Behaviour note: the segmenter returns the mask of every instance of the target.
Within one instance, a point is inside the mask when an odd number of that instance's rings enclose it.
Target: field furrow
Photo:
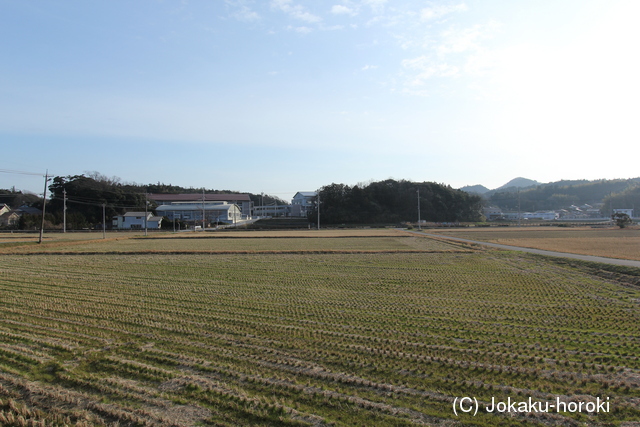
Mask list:
[[[0,410],[11,416],[79,425],[313,425],[454,425],[459,422],[480,425],[601,425],[620,420],[640,420],[640,288],[592,274],[590,270],[514,253],[468,250],[460,253],[440,252],[201,254],[55,254],[3,255],[0,288]],[[612,411],[605,413],[463,414],[455,416],[451,407],[456,397],[472,396],[487,404],[492,398],[545,401],[588,401],[609,397]],[[434,245],[424,238],[386,237],[374,243],[385,249],[403,244],[424,249]],[[366,238],[310,242],[327,250],[342,241],[346,248],[366,246]],[[223,239],[228,247],[241,247],[252,239]],[[273,239],[260,245],[279,249],[287,239]],[[192,239],[199,249],[213,242]],[[127,245],[126,251],[145,242],[142,238]],[[120,242],[112,241],[102,248],[106,250]],[[303,247],[305,239],[290,239]]]

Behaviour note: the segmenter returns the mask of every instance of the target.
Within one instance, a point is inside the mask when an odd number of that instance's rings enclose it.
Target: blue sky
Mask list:
[[[170,184],[273,194],[288,200],[296,191],[313,190],[332,182],[350,184],[390,178],[440,182],[456,187],[475,184],[496,187],[519,175],[545,182],[566,179],[629,178],[639,176],[640,61],[638,53],[640,2],[608,0],[466,0],[462,1],[352,0],[79,1],[0,0],[0,111],[1,169],[71,176],[92,170],[130,182]],[[0,172],[0,186],[42,192],[42,179],[37,176]]]

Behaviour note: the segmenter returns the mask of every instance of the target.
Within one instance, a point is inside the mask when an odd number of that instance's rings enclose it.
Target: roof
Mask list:
[[[127,212],[122,216],[127,217],[136,217],[140,216],[144,217],[145,216],[145,212]]]
[[[17,212],[13,211],[9,212],[1,213],[0,218],[9,218],[13,217],[16,218],[20,216]]]
[[[163,212],[174,211],[179,212],[183,211],[187,212],[194,211],[202,211],[204,205],[200,204],[201,205],[162,205],[157,207],[156,210],[158,212]],[[227,211],[238,205],[232,204],[205,204],[204,207],[205,211]]]
[[[41,214],[42,212],[41,210],[34,207],[26,206],[22,206],[14,210],[15,212],[29,214]]]
[[[197,201],[202,202],[203,194],[193,193],[191,194],[148,194],[148,199],[160,202]],[[205,201],[245,201],[249,202],[250,198],[248,194],[204,194]]]
[[[313,191],[300,191],[302,192],[298,192],[294,195],[294,199],[297,195],[300,195],[304,197],[315,197],[317,194],[317,192]]]

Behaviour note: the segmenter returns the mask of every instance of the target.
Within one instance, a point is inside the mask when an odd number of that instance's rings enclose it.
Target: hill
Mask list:
[[[468,193],[473,193],[482,195],[486,193],[491,190],[482,185],[473,185],[471,186],[465,186],[459,189],[462,191],[464,191]]]
[[[633,206],[640,206],[637,190],[640,186],[640,177],[632,179],[602,180],[590,181],[586,180],[578,181],[560,181],[522,189],[518,193],[518,188],[511,187],[504,189],[497,189],[483,195],[487,204],[500,207],[505,210],[512,210],[517,209],[519,199],[521,211],[549,210],[557,210],[572,206],[590,205],[594,207],[606,205],[606,215],[609,215],[609,209],[633,208]]]
[[[511,180],[502,186],[494,190],[502,190],[514,187],[519,188],[526,188],[542,184],[537,181],[521,177],[518,177]]]

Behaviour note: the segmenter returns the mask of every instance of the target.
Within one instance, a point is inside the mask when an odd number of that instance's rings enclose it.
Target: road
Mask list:
[[[576,254],[522,247],[500,244],[478,241],[438,234],[434,234],[419,232],[413,232],[419,234],[434,237],[449,239],[462,242],[478,244],[495,248],[507,250],[512,250],[548,256],[561,257],[593,262],[604,263],[615,265],[627,266],[640,268],[640,261],[602,257]]]

